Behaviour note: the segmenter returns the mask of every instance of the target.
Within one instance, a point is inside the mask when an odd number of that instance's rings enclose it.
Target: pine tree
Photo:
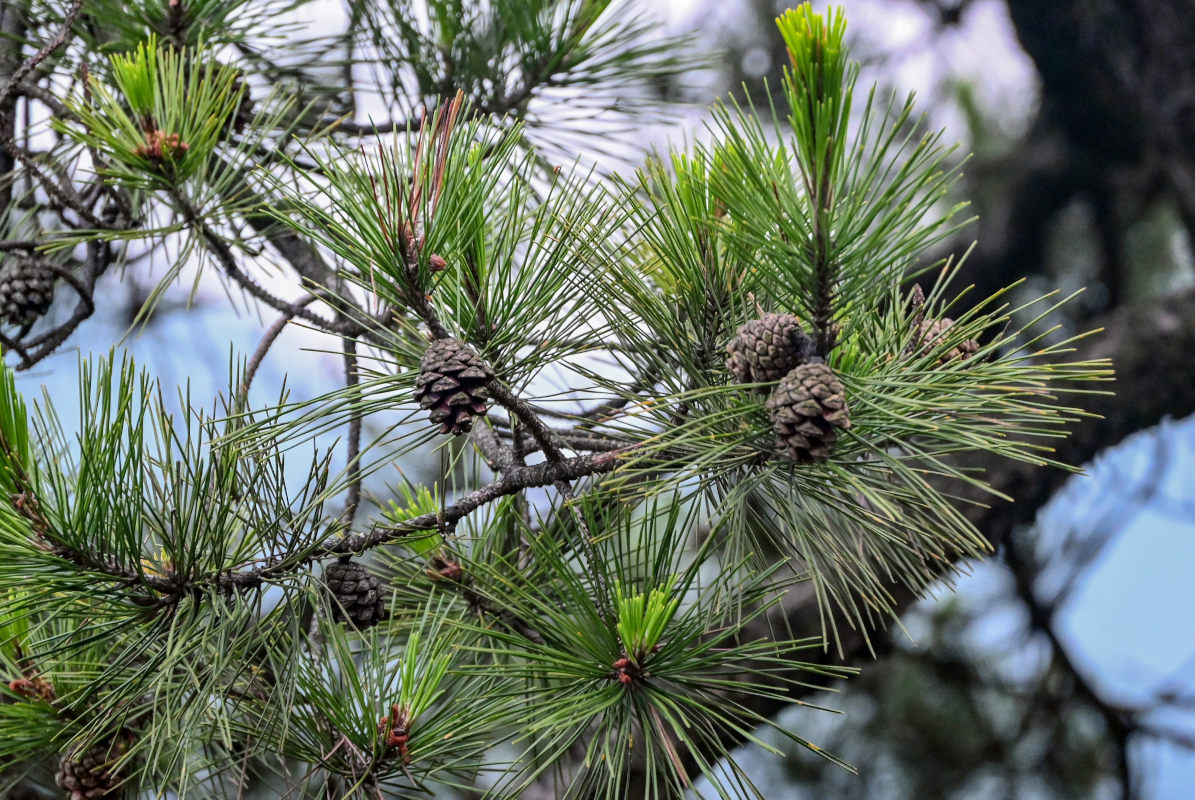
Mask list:
[[[1031,334],[1054,301],[1011,310],[998,294],[956,313],[958,261],[933,262],[930,248],[964,222],[947,195],[957,170],[950,147],[918,125],[911,100],[857,94],[841,13],[794,9],[778,19],[791,59],[781,78],[787,109],[715,106],[712,141],[651,160],[627,178],[553,166],[573,122],[601,108],[631,124],[650,117],[651,101],[626,98],[692,66],[684,41],[659,41],[648,24],[610,0],[510,0],[352,5],[352,37],[308,42],[312,59],[350,41],[345,71],[367,56],[392,71],[375,87],[393,118],[364,125],[343,117],[346,87],[322,91],[303,66],[278,67],[264,48],[287,4],[216,0],[95,1],[61,10],[31,2],[22,18],[28,56],[0,88],[0,143],[17,162],[5,185],[2,253],[44,266],[70,315],[13,316],[0,340],[22,370],[52,354],[93,310],[96,279],[144,247],[177,246],[167,284],[193,259],[216,271],[245,298],[282,315],[253,356],[234,360],[226,395],[179,408],[150,376],[114,354],[80,360],[78,423],[59,421],[53,397],[28,405],[7,366],[0,383],[0,666],[0,767],[9,785],[59,774],[115,797],[139,792],[233,798],[249,787],[287,797],[405,797],[453,789],[514,798],[542,786],[558,798],[679,797],[704,775],[721,794],[759,795],[729,751],[773,722],[751,704],[847,674],[805,659],[837,642],[844,625],[866,632],[891,622],[896,592],[920,592],[987,545],[952,499],[951,485],[984,485],[953,458],[972,450],[1049,463],[1051,444],[1079,414],[1057,397],[1106,373],[1105,363],[1064,361],[1071,341]],[[318,329],[344,354],[345,386],[322,397],[251,407],[248,393],[260,360],[288,321]],[[365,481],[405,457],[429,451],[443,459],[441,479],[364,491]],[[783,630],[770,613],[794,587],[817,594],[824,623],[814,630]],[[52,111],[50,151],[35,159],[15,128],[18,97]],[[290,264],[298,295],[279,296],[258,274],[271,258]],[[362,438],[363,420],[402,418],[373,442]],[[320,433],[347,429],[345,442],[320,450]]]

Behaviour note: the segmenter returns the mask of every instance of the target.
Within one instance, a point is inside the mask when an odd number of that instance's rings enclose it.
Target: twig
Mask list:
[[[1073,680],[1076,694],[1091,705],[1102,717],[1115,744],[1118,756],[1115,768],[1122,786],[1127,794],[1133,784],[1128,748],[1130,738],[1140,730],[1135,710],[1116,705],[1105,700],[1077,667],[1054,627],[1054,623],[1057,607],[1044,603],[1038,598],[1034,583],[1035,572],[1021,550],[1022,546],[1014,537],[1010,537],[1002,551],[1006,563],[1013,576],[1017,592],[1028,612],[1030,627],[1045,636],[1059,665]]]
[[[212,230],[200,213],[181,192],[174,190],[170,194],[183,213],[184,219],[199,232],[208,249],[216,256],[227,275],[249,294],[281,312],[307,320],[328,333],[341,333],[346,330],[346,326],[334,322],[305,308],[306,302],[289,302],[275,296],[259,285],[241,270],[236,258],[227,242]]]
[[[601,433],[569,429],[549,428],[550,435],[564,447],[572,450],[585,451],[606,451],[615,450],[628,446],[629,441]],[[492,425],[501,435],[518,441],[524,453],[535,452],[540,448],[532,442],[524,445],[525,435],[521,429],[517,434],[509,422],[503,419],[491,418]]]
[[[362,415],[355,411],[350,417],[346,456],[346,468],[349,478],[349,482],[345,504],[339,518],[341,524],[346,530],[351,526],[360,503],[362,477],[360,466],[360,459],[362,424]],[[345,380],[346,388],[352,389],[360,384],[360,376],[358,370],[357,341],[350,337],[343,337],[343,345]]]
[[[19,68],[0,91],[0,108],[2,108],[19,83],[43,61],[56,50],[64,44],[70,29],[82,8],[84,0],[74,0],[64,17],[63,24],[57,34]]]
[[[99,228],[108,227],[86,205],[81,197],[68,185],[62,185],[45,173],[8,132],[9,113],[4,108],[17,88],[34,69],[65,43],[71,27],[81,10],[84,0],[74,0],[63,19],[63,23],[58,32],[36,53],[16,70],[5,85],[0,90],[0,142],[42,185],[51,198],[72,209],[89,223]]]
[[[46,173],[41,168],[7,131],[8,114],[0,108],[0,144],[12,154],[38,181],[50,197],[64,207],[74,211],[87,222],[97,228],[108,228],[112,227],[94,214],[86,205],[82,197],[71,187],[63,185]]]
[[[80,324],[94,313],[95,308],[91,293],[97,279],[107,268],[111,261],[111,247],[93,240],[87,243],[87,254],[84,264],[85,281],[81,281],[64,269],[55,265],[51,265],[56,274],[65,279],[78,294],[79,300],[71,317],[57,327],[26,342],[19,344],[4,336],[0,336],[0,342],[20,355],[21,363],[16,367],[19,371],[28,369],[55,351],[62,342],[66,340]]]
[[[354,136],[369,136],[377,134],[386,134],[396,132],[407,132],[412,133],[419,132],[429,119],[425,114],[418,117],[398,120],[391,119],[380,123],[363,124],[346,120],[335,124],[334,129],[343,133]]]
[[[551,430],[527,403],[512,392],[501,381],[490,382],[490,396],[526,425],[550,464],[559,463],[565,458],[554,440]],[[559,491],[576,523],[580,534],[582,549],[599,596],[599,613],[604,622],[609,623],[612,612],[612,600],[604,573],[600,568],[589,528],[582,512],[575,504],[575,495],[568,479],[553,480],[554,487]]]
[[[356,553],[396,541],[415,532],[441,529],[458,521],[477,509],[499,498],[530,488],[546,486],[583,477],[612,471],[617,465],[622,452],[610,452],[513,468],[494,482],[474,491],[445,509],[421,515],[393,525],[378,527],[369,533],[343,537],[339,532],[311,549],[302,557],[276,556],[258,568],[237,572],[224,572],[199,576],[186,580],[143,573],[106,558],[72,548],[59,542],[47,542],[42,549],[68,561],[126,584],[147,586],[157,594],[152,598],[154,606],[170,606],[186,594],[209,587],[223,593],[251,591],[269,581],[279,579],[295,572],[316,560]]]
[[[531,434],[547,458],[552,461],[560,461],[564,456],[553,438],[551,429],[545,424],[532,407],[516,395],[502,381],[494,380],[489,385],[491,398],[526,425]]]
[[[469,436],[477,446],[489,467],[497,473],[505,472],[515,465],[516,459],[516,453],[507,445],[498,438],[493,428],[484,423],[474,426]]]
[[[240,389],[241,396],[247,399],[248,392],[258,370],[272,346],[288,324],[294,317],[293,313],[285,312],[267,330],[247,364],[245,374]],[[305,306],[315,300],[315,296],[309,296],[295,305]]]

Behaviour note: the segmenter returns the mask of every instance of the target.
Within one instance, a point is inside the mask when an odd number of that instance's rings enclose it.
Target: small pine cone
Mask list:
[[[125,745],[119,741],[103,741],[82,752],[76,751],[62,755],[55,777],[57,785],[67,791],[69,800],[93,800],[100,798],[115,800],[125,794],[120,784],[121,776],[112,766],[124,753]]]
[[[845,399],[843,386],[830,368],[822,362],[800,365],[785,376],[765,404],[779,443],[796,463],[805,463],[825,459],[838,438],[838,431],[850,428],[849,411]]]
[[[386,618],[386,606],[383,588],[380,581],[358,562],[346,560],[330,564],[325,571],[325,582],[333,598],[333,616],[336,621],[346,622],[359,629],[369,628]]]
[[[57,277],[54,271],[42,262],[22,259],[6,267],[0,274],[0,318],[10,325],[23,326],[31,324],[47,312],[53,300],[54,286]]]
[[[735,337],[726,348],[729,355],[726,365],[738,381],[745,383],[757,383],[778,381],[794,368],[808,361],[812,354],[813,342],[802,330],[797,319],[789,314],[764,313],[761,318],[749,321],[739,328]]]
[[[915,346],[918,351],[923,353],[935,347],[946,335],[953,322],[949,317],[936,320],[922,320],[919,324]],[[943,364],[955,360],[962,360],[975,354],[979,349],[979,343],[973,339],[968,339],[957,343],[939,356],[938,363]]]
[[[441,339],[431,344],[421,360],[420,373],[416,381],[415,397],[423,409],[431,409],[430,422],[440,425],[440,433],[458,435],[470,431],[475,417],[486,415],[489,396],[488,383],[495,375],[468,345],[453,339]]]

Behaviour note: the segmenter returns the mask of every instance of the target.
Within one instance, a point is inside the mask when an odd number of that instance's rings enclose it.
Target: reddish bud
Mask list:
[[[10,690],[28,699],[50,701],[55,699],[54,689],[50,683],[41,677],[34,677],[33,679],[19,678],[9,682],[8,686]]]

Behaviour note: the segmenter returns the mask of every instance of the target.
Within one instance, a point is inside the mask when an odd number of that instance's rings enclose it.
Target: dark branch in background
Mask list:
[[[245,211],[242,218],[256,233],[266,239],[303,280],[304,286],[326,302],[335,301],[330,290],[337,286],[335,270],[327,263],[318,249],[309,242],[278,223],[271,215],[260,210],[268,200],[253,189],[243,171],[226,161],[221,161],[216,165],[221,174],[231,176],[228,190],[224,196],[225,201],[247,205],[249,210]]]
[[[9,100],[27,75],[64,44],[71,28],[83,5],[84,0],[74,0],[67,12],[60,29],[42,48],[16,70],[0,89],[0,143],[10,156],[21,163],[34,176],[53,199],[71,209],[87,222],[97,227],[106,227],[104,223],[91,212],[84,201],[68,183],[61,184],[45,173],[41,169],[15,140],[11,118]],[[0,174],[12,174],[11,169]]]
[[[41,63],[60,47],[64,44],[71,27],[81,10],[84,0],[75,0],[69,8],[59,31],[36,53],[29,59],[10,77],[5,85],[0,88],[0,109],[3,109],[7,102],[14,92],[17,85]]]
[[[350,419],[346,452],[346,467],[349,483],[345,505],[340,516],[340,524],[347,529],[351,527],[360,503],[362,476],[360,465],[362,424],[362,415],[355,412]],[[358,371],[357,342],[350,337],[343,337],[345,385],[350,388],[358,386],[360,382],[360,376]]]
[[[1137,0],[1131,3],[1093,4],[1075,0],[1040,3],[1033,0],[1008,0],[1008,8],[1022,47],[1033,60],[1041,81],[1042,103],[1032,129],[1016,146],[1014,154],[972,164],[981,186],[987,171],[998,182],[1011,181],[1011,187],[991,208],[980,207],[980,249],[964,264],[959,280],[976,285],[975,298],[984,297],[1045,265],[1050,232],[1062,212],[1078,201],[1093,214],[1093,231],[1101,255],[1100,278],[1106,287],[1105,308],[1115,308],[1133,281],[1123,242],[1108,233],[1125,229],[1151,211],[1158,201],[1174,206],[1190,240],[1195,241],[1195,70],[1190,59],[1195,47],[1190,4],[1161,0]]]
[[[274,343],[294,317],[293,313],[288,312],[282,314],[267,330],[261,339],[255,351],[247,363],[245,372],[240,389],[242,395],[247,399],[248,392],[261,365]],[[304,307],[315,300],[313,295],[294,304],[300,307]]]
[[[1018,536],[1009,536],[1001,550],[1003,560],[1013,576],[1017,595],[1028,612],[1029,627],[1032,631],[1045,637],[1049,644],[1055,660],[1072,679],[1076,695],[1099,713],[1114,743],[1117,756],[1115,767],[1119,782],[1129,797],[1129,789],[1134,786],[1128,752],[1129,740],[1137,730],[1134,710],[1115,706],[1104,699],[1071,658],[1067,648],[1055,629],[1058,605],[1044,602],[1038,598],[1034,582],[1041,566],[1032,562]]]
[[[172,198],[182,212],[185,220],[198,233],[209,251],[215,255],[225,274],[248,294],[280,312],[309,321],[326,332],[342,332],[346,326],[332,321],[307,309],[305,302],[289,302],[273,295],[258,284],[243,271],[229,244],[211,228],[198,209],[178,191],[172,193]]]
[[[328,124],[335,122],[335,130],[349,135],[360,136],[368,136],[392,133],[398,131],[419,132],[427,121],[427,114],[421,114],[417,117],[403,120],[388,120],[380,123],[364,124],[347,120],[336,122],[329,119]]]
[[[21,67],[21,45],[25,38],[25,24],[24,10],[15,4],[6,3],[0,6],[0,85],[8,86],[12,84],[14,76]],[[12,200],[12,183],[15,179],[15,156],[4,147],[0,147],[0,216],[6,212]],[[0,137],[12,139],[15,132],[13,116],[8,113],[11,103],[0,103]]]

